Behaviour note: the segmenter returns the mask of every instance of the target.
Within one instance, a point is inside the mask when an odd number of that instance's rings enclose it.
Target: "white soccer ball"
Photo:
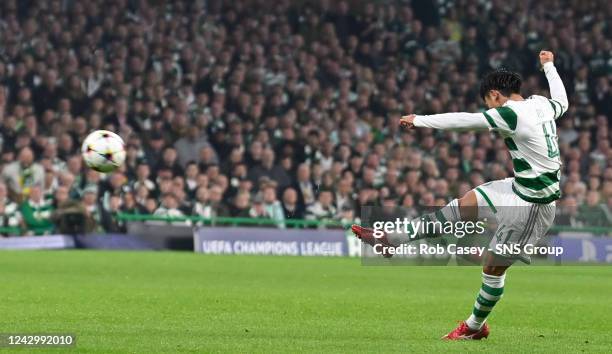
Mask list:
[[[124,162],[126,157],[125,144],[120,136],[110,131],[104,130],[98,130],[89,134],[85,139],[82,145],[82,156],[87,166],[99,172],[106,173],[112,172],[121,166]]]

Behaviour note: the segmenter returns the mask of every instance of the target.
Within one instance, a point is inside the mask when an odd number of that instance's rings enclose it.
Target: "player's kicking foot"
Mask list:
[[[452,331],[446,335],[441,338],[444,340],[480,340],[488,337],[489,333],[489,327],[485,322],[480,330],[473,330],[469,328],[465,321],[462,321],[457,328]]]
[[[379,238],[375,237],[373,229],[363,227],[359,225],[353,224],[351,229],[357,238],[358,238],[363,242],[373,247],[377,244],[381,244],[384,246],[382,250],[382,255],[386,258],[390,258],[394,255],[390,253],[385,249],[388,247],[395,247],[389,243],[385,235]]]

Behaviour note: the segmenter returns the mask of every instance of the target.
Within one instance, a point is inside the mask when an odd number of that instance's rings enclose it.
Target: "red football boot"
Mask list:
[[[465,321],[462,321],[457,328],[452,331],[446,335],[441,338],[447,340],[480,340],[483,338],[487,338],[489,334],[489,327],[485,322],[480,330],[473,330],[469,328]]]
[[[379,238],[374,237],[374,230],[369,228],[365,228],[359,225],[353,224],[351,228],[352,232],[363,242],[373,247],[377,244],[381,244],[388,247],[396,247],[388,242],[386,234]],[[390,258],[394,255],[385,250],[387,249],[383,247],[382,254],[385,258]]]

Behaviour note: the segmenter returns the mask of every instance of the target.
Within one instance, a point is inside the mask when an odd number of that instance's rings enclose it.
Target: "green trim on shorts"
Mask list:
[[[480,187],[476,187],[475,189],[481,194],[487,203],[494,213],[497,213],[497,211],[495,207],[490,199],[487,195]]]

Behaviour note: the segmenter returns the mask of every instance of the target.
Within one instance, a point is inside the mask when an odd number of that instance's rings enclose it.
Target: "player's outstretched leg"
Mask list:
[[[483,338],[487,338],[489,334],[489,327],[485,321],[495,306],[503,296],[505,279],[505,273],[511,263],[504,265],[500,265],[500,260],[490,253],[486,259],[482,274],[482,284],[477,296],[472,312],[466,321],[462,321],[459,326],[441,338],[448,340],[479,340]]]
[[[389,242],[386,234],[383,234],[382,237],[378,237],[378,238],[374,236],[374,230],[370,228],[366,228],[359,225],[353,224],[351,229],[355,236],[365,243],[373,247],[377,244],[381,244],[388,247],[393,247]],[[393,255],[387,252],[386,248],[383,248],[382,255],[386,258],[391,258]]]
[[[453,222],[463,220],[472,220],[476,218],[477,214],[477,210],[470,210],[467,200],[474,198],[472,205],[476,205],[476,197],[471,190],[462,200],[454,199],[445,206],[434,212],[419,217],[414,220],[423,220],[431,222],[438,221],[442,223],[449,221]],[[431,235],[425,234],[418,230],[412,230],[411,235],[403,234],[386,234],[378,238],[374,237],[374,230],[370,228],[366,228],[359,225],[353,225],[351,229],[354,234],[363,242],[373,246],[378,243],[388,246],[398,246],[404,243],[424,238]],[[385,252],[383,255],[388,258],[393,256]],[[463,208],[464,203],[468,208]]]

